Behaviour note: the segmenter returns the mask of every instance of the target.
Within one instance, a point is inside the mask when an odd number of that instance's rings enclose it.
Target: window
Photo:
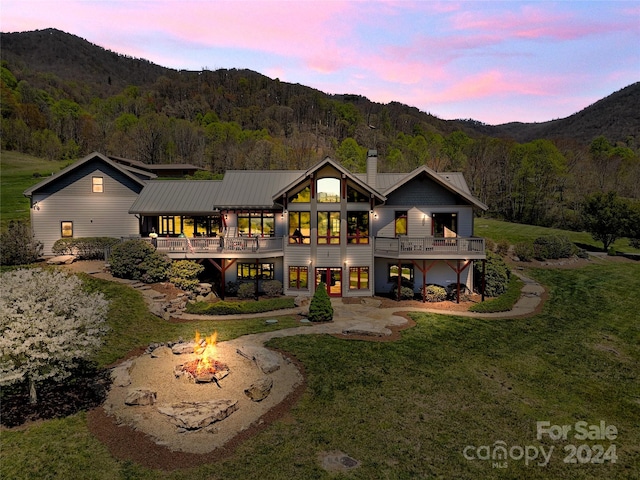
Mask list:
[[[340,244],[340,212],[318,212],[318,244]]]
[[[310,212],[289,212],[289,243],[293,244],[297,243],[302,244],[310,244]]]
[[[402,285],[410,284],[412,285],[414,281],[414,269],[412,264],[402,264],[401,266],[402,270],[401,274],[402,278]],[[388,269],[388,281],[393,283],[397,283],[398,279],[398,264],[389,264]]]
[[[304,266],[289,266],[289,289],[308,289],[308,267]]]
[[[289,202],[292,203],[309,203],[310,201],[311,195],[311,191],[309,186],[307,186],[304,188],[299,192],[289,197]]]
[[[432,222],[433,236],[438,237],[457,237],[457,213],[432,213]]]
[[[363,193],[357,190],[350,186],[347,186],[347,202],[358,202],[356,203],[365,202],[369,202],[369,195]]]
[[[348,243],[357,244],[369,244],[369,212],[347,212],[347,239]]]
[[[395,236],[406,235],[408,234],[407,221],[407,211],[395,211]]]
[[[92,176],[92,192],[95,193],[103,193],[103,177],[94,176],[93,178]]]
[[[253,263],[237,263],[237,280],[255,280],[257,275],[258,279],[269,280],[274,278],[274,263],[257,263],[259,264]]]
[[[243,212],[238,214],[238,233],[242,236],[273,236],[275,233],[275,227],[274,214],[270,212],[255,211],[257,212]]]
[[[317,180],[317,193],[316,197],[318,203],[340,203],[340,189],[341,183],[340,179],[334,178],[321,178]]]
[[[73,222],[71,221],[62,221],[61,224],[61,237],[64,238],[69,238],[73,237]]]
[[[369,289],[369,267],[349,267],[349,290],[365,289]]]
[[[181,231],[181,218],[172,216],[161,216],[160,219],[159,232],[157,232],[161,235],[166,235],[179,234]],[[176,224],[177,223],[178,228],[176,231]]]

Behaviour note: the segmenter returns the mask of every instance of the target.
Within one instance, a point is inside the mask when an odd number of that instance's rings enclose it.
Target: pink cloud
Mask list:
[[[497,34],[505,39],[512,38],[525,38],[529,39],[544,38],[566,40],[570,40],[592,35],[615,32],[631,29],[637,30],[637,24],[624,19],[608,22],[593,18],[587,19],[582,18],[574,12],[570,13],[555,12],[547,8],[549,4],[545,4],[545,8],[525,4],[519,11],[507,11],[499,13],[494,12],[468,11],[461,12],[453,17],[451,26],[460,31],[478,31],[489,32],[493,35]]]

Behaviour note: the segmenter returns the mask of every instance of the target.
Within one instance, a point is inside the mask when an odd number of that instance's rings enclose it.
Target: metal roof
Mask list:
[[[296,182],[306,177],[308,170],[230,170],[225,173],[223,180],[181,180],[167,181],[157,180],[148,182],[130,209],[130,213],[149,215],[181,214],[186,215],[209,215],[215,209],[272,209],[278,197],[274,192],[283,192]],[[478,207],[486,209],[486,206],[472,195],[461,172],[445,172],[437,173],[423,165],[410,173],[378,173],[376,179],[377,191],[388,193],[400,187],[419,174],[424,172],[446,188],[466,199]],[[352,177],[366,186],[366,174],[353,174]]]
[[[193,215],[210,215],[215,206],[215,199],[222,186],[222,181],[217,180],[176,180],[170,181],[156,180],[147,183],[136,200],[130,208],[129,213],[148,215],[182,214]]]
[[[216,205],[220,208],[271,208],[274,204],[273,195],[303,175],[306,171],[286,170],[252,171],[244,170],[232,170],[225,173],[222,187],[216,199]]]

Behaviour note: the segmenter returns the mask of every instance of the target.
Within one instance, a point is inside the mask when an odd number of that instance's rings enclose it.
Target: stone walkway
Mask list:
[[[234,345],[245,347],[250,346],[262,348],[267,341],[273,338],[306,334],[337,334],[359,336],[384,337],[393,334],[389,327],[400,327],[408,323],[405,318],[395,314],[401,312],[422,312],[478,318],[510,318],[533,314],[541,304],[544,289],[540,284],[525,276],[518,270],[511,271],[524,282],[521,296],[511,311],[490,313],[478,313],[466,311],[450,311],[432,308],[423,308],[414,306],[402,307],[380,308],[380,302],[371,298],[364,298],[360,304],[344,304],[341,298],[333,298],[334,317],[332,322],[317,324],[311,323],[297,327],[256,334],[245,335],[229,342]],[[187,320],[201,320],[261,318],[300,314],[303,309],[297,308],[255,314],[214,316],[206,315],[181,314],[180,318]],[[113,278],[93,262],[77,262],[75,270],[91,274],[97,277],[130,284],[135,287],[135,282]],[[140,292],[146,296],[153,295],[153,290],[148,289]]]

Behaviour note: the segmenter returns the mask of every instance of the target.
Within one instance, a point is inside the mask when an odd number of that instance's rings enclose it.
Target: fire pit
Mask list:
[[[145,354],[122,363],[111,372],[114,380],[103,408],[116,424],[128,426],[149,436],[154,442],[171,450],[192,453],[208,453],[224,445],[237,435],[261,423],[261,417],[284,400],[291,391],[302,382],[302,375],[294,365],[279,354],[247,341],[247,337],[225,342],[216,342],[216,334],[204,339],[197,334],[195,340],[164,344],[153,344]]]
[[[194,352],[197,356],[196,359],[187,362],[177,366],[174,371],[174,375],[178,378],[184,377],[197,383],[207,383],[214,382],[220,387],[219,381],[230,373],[229,367],[224,363],[216,359],[217,331],[208,337],[202,338],[197,330],[194,342]]]

